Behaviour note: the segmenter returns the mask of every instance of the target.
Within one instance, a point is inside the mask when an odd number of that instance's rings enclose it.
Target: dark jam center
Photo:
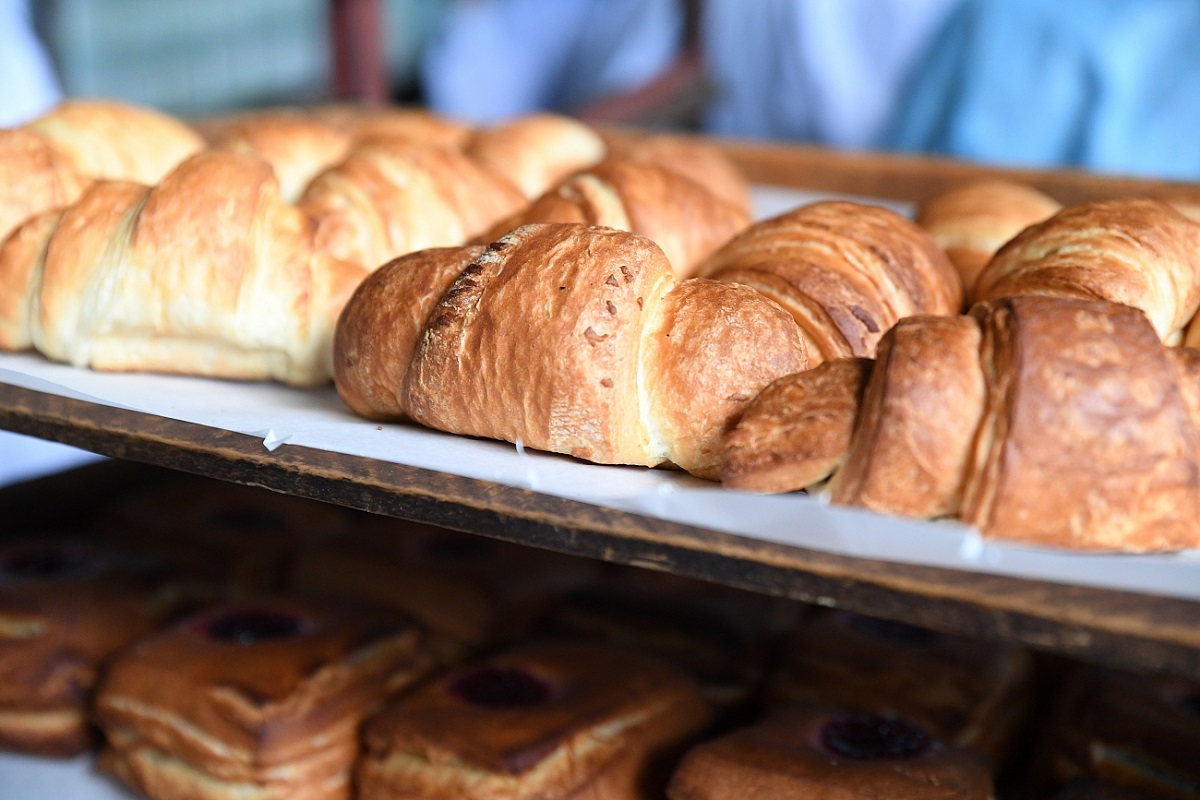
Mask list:
[[[211,621],[206,627],[206,633],[212,638],[240,645],[251,645],[267,641],[296,636],[302,632],[302,622],[300,618],[287,613],[263,610],[247,610],[227,613]]]
[[[907,644],[926,645],[936,642],[940,637],[937,632],[899,622],[863,616],[854,618],[853,626],[858,630],[874,637]]]
[[[206,518],[211,526],[237,530],[269,532],[282,532],[288,529],[287,520],[280,514],[274,510],[251,506],[222,509],[211,513]]]
[[[460,699],[473,705],[499,709],[532,707],[545,701],[550,693],[550,686],[544,681],[520,669],[493,667],[483,667],[464,674],[451,682],[450,692]]]
[[[0,564],[0,572],[10,577],[30,579],[59,577],[76,571],[81,565],[80,560],[60,551],[50,550],[31,550],[9,554]]]
[[[839,716],[826,723],[820,732],[820,741],[825,748],[834,753],[849,758],[861,760],[884,759],[902,759],[914,757],[926,752],[932,744],[932,740],[926,732],[915,724],[901,719],[870,714]]]

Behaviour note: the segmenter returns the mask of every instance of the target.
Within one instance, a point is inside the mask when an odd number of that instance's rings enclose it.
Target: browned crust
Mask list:
[[[644,377],[648,391],[649,413],[656,425],[658,437],[667,445],[668,460],[699,477],[715,480],[720,476],[721,440],[749,403],[771,380],[807,369],[807,355],[800,331],[793,318],[773,302],[746,286],[695,278],[680,284],[667,294],[657,316],[657,327],[649,333],[645,357],[648,365]]]
[[[1042,223],[1030,227],[1002,248],[977,280],[975,298],[980,301],[1008,296],[1035,295],[1104,300],[1141,308],[1163,340],[1175,344],[1200,305],[1200,228],[1167,204],[1142,198],[1091,203],[1069,207]]]
[[[621,231],[568,225],[532,225],[522,227],[495,243],[458,276],[432,313],[407,376],[405,408],[415,421],[444,431],[495,438],[605,463],[657,464],[665,457],[642,416],[639,392],[643,332],[674,279],[662,251],[649,240]]]
[[[762,800],[789,800],[796,797],[817,800],[843,800],[854,797],[902,797],[914,800],[991,800],[994,790],[985,759],[975,753],[945,744],[910,759],[855,760],[839,757],[824,750],[818,742],[820,726],[835,713],[823,708],[807,706],[770,715],[767,720],[691,749],[674,774],[667,793],[670,800],[724,800],[735,797]]]
[[[656,796],[652,772],[656,761],[683,744],[706,726],[711,715],[696,683],[679,670],[639,654],[604,645],[554,644],[524,647],[487,659],[487,667],[523,670],[550,685],[549,699],[530,707],[494,709],[467,704],[447,689],[459,672],[429,684],[370,722],[365,731],[366,754],[358,773],[363,800],[409,796],[440,800],[494,797],[594,797],[598,800],[624,800]]]
[[[973,297],[973,288],[979,274],[998,249],[1028,226],[1041,222],[1056,213],[1061,207],[1056,201],[1031,187],[1008,181],[991,179],[974,181],[952,189],[922,204],[917,213],[916,223],[928,231],[958,269],[968,297]]]
[[[36,214],[66,206],[77,198],[85,186],[85,179],[78,173],[69,157],[54,146],[48,139],[23,129],[0,130],[0,242],[9,235],[16,227]]]
[[[334,379],[339,394],[344,402],[359,415],[374,419],[402,419],[406,416],[403,405],[403,391],[409,366],[431,312],[446,290],[465,268],[483,253],[484,247],[470,247],[429,249],[398,258],[371,274],[358,288],[339,318],[334,344]]]
[[[833,357],[873,356],[880,336],[900,318],[917,314],[951,314],[959,312],[963,297],[960,277],[943,252],[922,229],[887,209],[840,201],[812,204],[751,226],[714,255],[700,270],[701,276],[744,283],[759,289],[792,313],[811,341],[810,359],[815,364]]]
[[[928,518],[956,515],[960,507],[966,470],[983,413],[984,382],[979,363],[980,329],[971,317],[911,317],[898,322],[881,341],[847,457],[829,485],[832,501],[838,503],[858,506],[889,513]]]
[[[987,389],[985,410],[963,505],[963,519],[988,535],[1062,547],[1135,551],[1175,550],[1200,544],[1200,469],[1197,464],[1197,431],[1178,383],[1176,368],[1138,310],[1113,304],[1019,296],[977,306],[973,313],[983,325],[983,366]]]
[[[478,131],[465,145],[464,152],[481,167],[517,186],[529,200],[538,197],[568,175],[598,163],[603,159],[606,149],[603,139],[587,125],[572,118],[550,113],[539,113],[519,117],[492,128]]]
[[[699,137],[670,134],[616,136],[613,132],[605,132],[609,157],[652,164],[678,173],[700,184],[748,217],[752,212],[749,183],[740,170],[719,148]]]
[[[872,362],[866,359],[834,359],[813,369],[779,378],[753,399],[740,419],[723,440],[721,483],[729,488],[768,493],[798,491],[823,481],[837,469],[848,453]]]

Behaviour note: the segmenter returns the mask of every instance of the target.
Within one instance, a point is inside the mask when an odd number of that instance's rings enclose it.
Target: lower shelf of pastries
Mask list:
[[[80,505],[69,490],[55,495],[65,512],[50,529],[12,531],[0,545],[0,749],[0,797],[125,798],[128,786],[159,800],[226,797],[407,798],[577,797],[659,799],[790,797],[821,793],[950,798],[1042,798],[1062,790],[1186,798],[1200,780],[1194,755],[1200,744],[1200,682],[1103,670],[1003,641],[957,636],[643,570],[542,551],[222,482],[165,473],[152,480],[79,488],[103,491],[103,500]],[[1105,789],[1080,789],[1077,780],[1098,781]]]

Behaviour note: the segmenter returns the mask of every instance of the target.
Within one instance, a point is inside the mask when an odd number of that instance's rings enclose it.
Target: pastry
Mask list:
[[[365,754],[357,773],[360,800],[421,797],[426,800],[519,797],[549,799],[586,797],[603,800],[661,797],[663,760],[703,729],[710,715],[695,683],[674,668],[631,652],[595,645],[540,645],[507,652],[439,678],[389,708],[365,727]]]
[[[705,258],[750,224],[749,216],[712,193],[700,184],[678,173],[657,165],[635,161],[612,159],[573,175],[536,200],[526,209],[499,222],[484,239],[491,242],[520,225],[542,222],[582,223],[630,231],[652,240],[662,248],[679,279],[689,277]]]
[[[909,719],[943,742],[980,751],[999,769],[1011,754],[1020,723],[1030,704],[1031,662],[1028,652],[1015,645],[957,636],[845,612],[831,612],[813,616],[786,638],[778,667],[768,681],[766,700],[771,705],[812,704]]]
[[[599,462],[655,465],[668,460],[698,476],[716,477],[720,436],[752,396],[774,378],[805,368],[807,361],[797,325],[781,308],[748,287],[708,280],[676,281],[660,248],[642,237],[614,230],[562,223],[521,226],[473,258],[438,299],[435,288],[420,297],[391,295],[379,290],[388,286],[433,285],[416,278],[382,278],[362,286],[338,321],[336,383],[351,407],[376,418],[405,415],[420,423],[443,431],[501,439]],[[462,251],[448,250],[435,259],[420,255],[389,264],[388,271],[429,270],[443,279],[468,257]],[[421,303],[421,311],[391,312],[405,303]],[[372,323],[400,316],[395,327]],[[424,318],[424,328],[417,331],[411,322]]]
[[[608,157],[651,164],[676,172],[706,187],[711,192],[749,217],[752,212],[749,184],[737,166],[715,145],[700,137],[672,134],[620,134],[608,130],[605,135]]]
[[[698,746],[689,751],[671,779],[667,794],[670,800],[783,800],[794,798],[902,797],[914,800],[949,800],[953,798],[988,800],[995,795],[985,758],[941,741],[914,722],[899,717],[832,711],[811,706],[776,712],[762,722]]]
[[[1001,249],[980,275],[975,288],[976,301],[1018,295],[1037,295],[1106,300],[1142,309],[1163,341],[1175,345],[1183,339],[1183,331],[1200,307],[1200,228],[1166,203],[1149,200],[1133,199],[1090,203],[1066,208],[1044,222],[1027,229]]]
[[[1056,201],[1031,187],[1009,181],[992,179],[974,181],[949,190],[920,205],[915,221],[929,233],[958,269],[968,298],[974,297],[975,280],[996,251],[1027,227],[1043,221],[1056,213],[1062,207]]]
[[[316,385],[330,378],[331,339],[337,314],[365,271],[315,251],[312,221],[282,201],[270,166],[252,156],[211,150],[188,159],[153,188],[125,182],[97,181],[54,222],[38,216],[26,223],[36,229],[30,238],[17,231],[0,250],[0,275],[7,276],[0,303],[0,331],[7,333],[0,346],[7,349],[35,348],[53,360],[109,371],[157,371],[243,379],[275,379],[297,385]]]
[[[774,300],[793,315],[804,333],[811,367],[836,357],[873,357],[880,337],[900,318],[920,314],[956,314],[964,301],[959,273],[925,231],[887,209],[841,201],[814,203],[751,226],[715,253],[699,270],[700,276],[748,285]]]
[[[493,127],[475,132],[464,146],[464,153],[480,166],[515,186],[530,200],[540,196],[568,175],[599,163],[605,157],[606,149],[603,139],[587,125],[571,118],[551,113],[538,113],[518,117]]]
[[[44,539],[0,544],[0,747],[51,756],[74,756],[90,748],[94,741],[86,710],[99,675],[109,660],[131,642],[153,631],[174,608],[161,565],[111,547],[82,540]]]
[[[1106,302],[1027,296],[979,303],[969,317],[916,317],[901,321],[885,336],[864,388],[857,367],[835,362],[781,380],[753,402],[723,442],[723,481],[730,486],[777,492],[819,486],[823,480],[833,502],[917,517],[957,517],[988,535],[1059,547],[1139,552],[1172,550],[1200,546],[1200,350],[1164,347],[1145,316],[1137,309]]]
[[[182,621],[141,642],[113,662],[96,694],[95,716],[107,739],[100,766],[155,800],[251,797],[297,800],[351,797],[350,770],[359,750],[358,729],[361,722],[391,696],[411,685],[427,671],[420,630],[396,613],[364,606],[268,597],[215,608]]]

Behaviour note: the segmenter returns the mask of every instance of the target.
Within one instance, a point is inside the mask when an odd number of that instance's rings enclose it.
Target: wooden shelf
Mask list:
[[[259,438],[0,384],[0,427],[122,459],[252,485],[371,512],[420,521],[565,553],[656,569],[826,606],[835,606],[946,631],[1012,639],[1040,648],[1114,666],[1200,677],[1200,603],[1009,577],[850,558],[683,525],[481,480],[298,446],[267,451]],[[15,523],[25,508],[45,509],[45,482],[7,490],[0,505],[0,516]],[[145,479],[130,463],[88,468],[86,482],[64,473],[57,480],[103,492],[116,478]]]

